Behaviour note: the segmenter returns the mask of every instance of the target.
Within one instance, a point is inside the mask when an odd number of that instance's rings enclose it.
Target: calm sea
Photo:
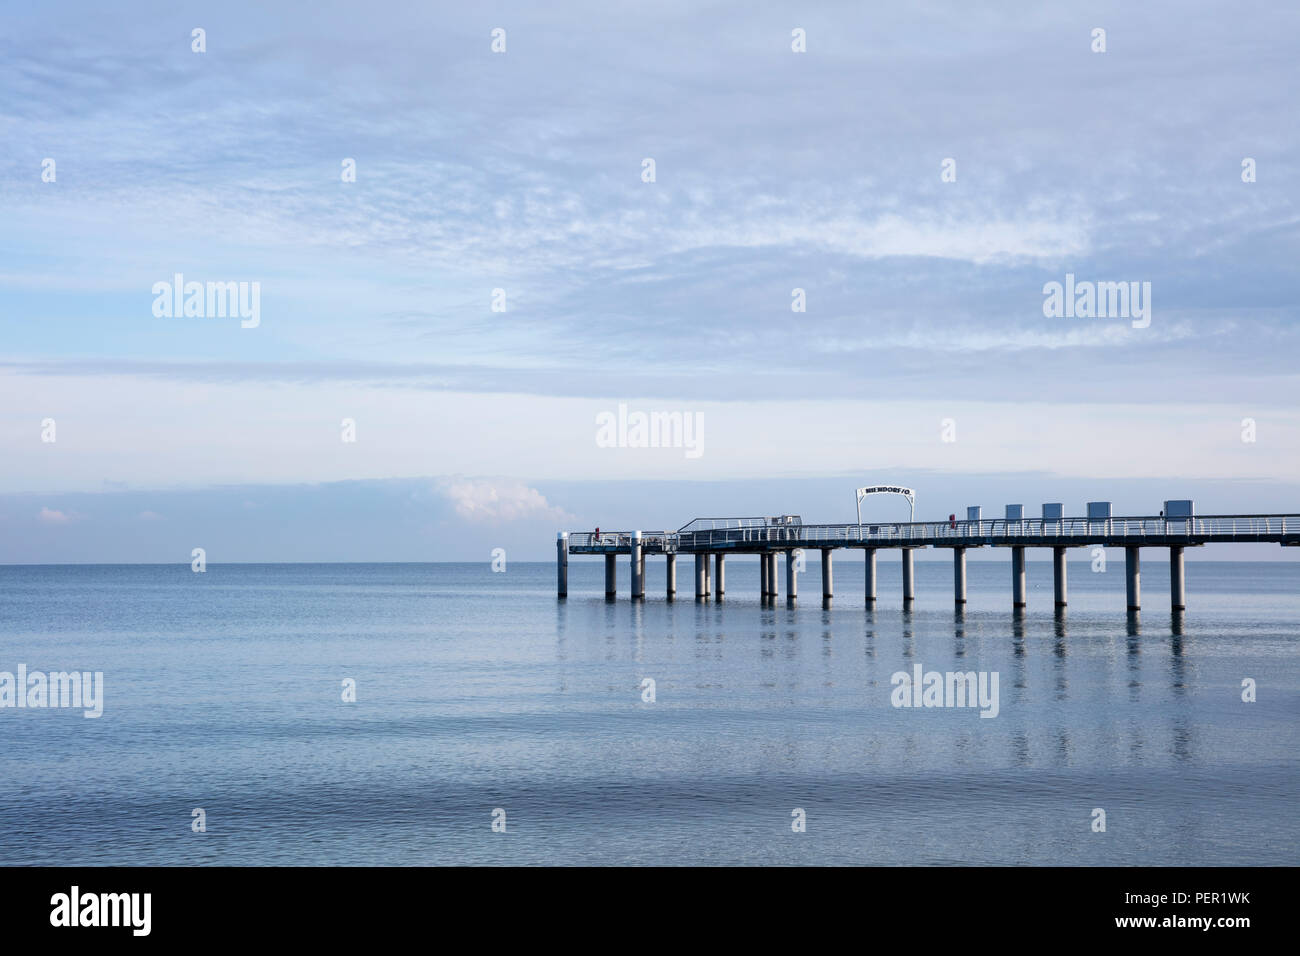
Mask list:
[[[1062,618],[1051,609],[1051,563],[1031,562],[1029,612],[1012,617],[1009,562],[969,563],[969,609],[953,613],[950,564],[918,561],[916,609],[901,610],[898,564],[881,563],[878,608],[864,608],[861,563],[837,562],[835,607],[821,607],[819,565],[810,559],[799,608],[759,606],[757,563],[731,560],[724,604],[664,601],[662,563],[650,561],[646,604],[626,601],[627,563],[621,559],[619,602],[604,602],[601,564],[573,559],[569,600],[556,602],[553,564],[508,564],[340,565],[128,566],[0,567],[0,671],[103,671],[104,716],[86,720],[80,710],[0,708],[0,864],[1299,864],[1297,721],[1300,716],[1300,564],[1187,563],[1188,610],[1180,621],[1169,612],[1167,567],[1151,551],[1143,568],[1144,610],[1136,621],[1125,615],[1123,564],[1095,574],[1086,561],[1070,565],[1071,606]],[[923,670],[999,673],[1000,711],[990,720],[971,708],[893,708],[891,674]],[[1242,702],[1245,678],[1256,681],[1256,703]],[[203,808],[207,832],[192,832],[194,809]],[[678,586],[691,588],[691,565],[681,563]],[[1094,832],[1095,809],[1105,810],[1105,832]],[[496,808],[504,811],[505,833],[492,830]],[[347,679],[355,682],[356,702],[342,701]]]

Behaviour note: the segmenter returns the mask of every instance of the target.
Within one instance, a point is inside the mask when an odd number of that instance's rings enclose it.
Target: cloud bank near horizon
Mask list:
[[[0,564],[97,563],[187,563],[193,547],[204,547],[210,562],[488,561],[494,548],[504,548],[511,561],[553,560],[555,534],[562,530],[618,529],[675,530],[697,517],[799,514],[812,523],[854,521],[854,475],[793,480],[544,482],[533,488],[511,479],[472,476],[160,490],[116,488],[91,493],[0,495]],[[1244,503],[1259,512],[1291,512],[1300,496],[1300,483],[1147,479],[1062,480],[1036,473],[956,476],[917,472],[917,520],[940,520],[973,504],[983,505],[986,517],[1000,515],[1004,504],[1021,503],[1032,516],[1043,501],[1061,501],[1069,515],[1082,514],[1085,500],[1112,500],[1117,514],[1154,515],[1165,498],[1194,497],[1200,514],[1230,513]],[[1300,549],[1239,545],[1188,550],[1188,560],[1300,560]],[[865,503],[864,518],[903,522],[910,517],[905,502],[880,499]],[[970,560],[1006,560],[996,549],[974,549]]]

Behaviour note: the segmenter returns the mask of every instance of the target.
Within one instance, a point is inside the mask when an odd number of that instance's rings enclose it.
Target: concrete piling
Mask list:
[[[1025,560],[1025,548],[1021,546],[1012,546],[1012,570],[1013,608],[1024,608],[1027,604],[1027,582]]]
[[[641,532],[635,530],[632,534],[631,549],[632,601],[643,600],[645,596],[644,585],[644,559],[641,542]]]
[[[568,534],[562,532],[557,534],[557,597],[566,599],[568,588]]]
[[[1140,611],[1140,549],[1136,546],[1125,546],[1127,610],[1132,611]]]
[[[876,553],[876,548],[865,548],[864,553],[865,575],[865,599],[868,605],[874,604],[877,598]]]
[[[832,550],[824,548],[821,552],[822,586],[822,594],[824,603],[829,603],[833,596],[832,561]]]
[[[1053,547],[1054,599],[1055,607],[1060,608],[1067,606],[1067,582],[1066,547]]]
[[[796,550],[792,549],[785,552],[786,558],[786,585],[787,603],[791,606],[795,605],[797,598],[797,589]]]
[[[616,596],[616,555],[612,553],[604,554],[605,568],[605,595],[607,600],[614,600]]]
[[[1171,546],[1170,551],[1171,610],[1176,611],[1186,610],[1185,584],[1184,546]]]
[[[954,599],[956,605],[964,605],[967,601],[966,549],[962,547],[953,547],[954,569]]]
[[[901,549],[902,567],[903,600],[906,605],[915,599],[914,557],[914,549],[905,547]]]
[[[725,554],[720,552],[715,555],[715,576],[714,586],[715,600],[721,601],[723,599],[725,590]]]

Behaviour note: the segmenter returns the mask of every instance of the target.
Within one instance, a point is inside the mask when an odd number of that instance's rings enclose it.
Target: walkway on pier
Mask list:
[[[1058,608],[1067,605],[1066,549],[1073,547],[1124,547],[1126,556],[1127,607],[1131,612],[1140,609],[1140,548],[1168,547],[1171,567],[1171,606],[1178,611],[1185,607],[1184,548],[1220,542],[1248,542],[1300,547],[1300,514],[1104,517],[1065,517],[981,519],[897,523],[803,524],[798,517],[695,519],[677,531],[562,532],[557,541],[558,595],[567,596],[569,554],[604,555],[607,598],[616,594],[616,557],[626,553],[630,558],[632,599],[644,599],[644,563],[648,555],[664,556],[667,562],[667,597],[676,597],[676,556],[689,554],[695,557],[695,599],[723,599],[725,592],[725,557],[729,554],[759,554],[761,594],[765,602],[778,599],[777,555],[786,555],[786,598],[792,605],[797,599],[798,554],[813,548],[822,553],[823,602],[832,600],[832,553],[842,547],[865,551],[865,596],[869,604],[877,599],[876,551],[891,548],[902,551],[903,600],[915,600],[913,551],[927,547],[952,549],[954,560],[954,601],[966,603],[966,549],[985,546],[1011,548],[1013,607],[1021,608],[1028,602],[1024,551],[1031,546],[1054,549],[1054,600]],[[1008,515],[1017,515],[1023,508],[1008,505]]]

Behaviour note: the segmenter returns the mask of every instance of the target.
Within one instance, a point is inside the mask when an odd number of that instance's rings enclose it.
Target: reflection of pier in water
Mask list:
[[[687,667],[684,685],[695,691],[728,691],[736,689],[718,675],[745,674],[760,689],[793,702],[812,693],[828,704],[849,689],[858,701],[875,697],[879,707],[886,708],[891,674],[919,662],[934,670],[1001,670],[1003,715],[1032,709],[1028,721],[1001,738],[949,723],[941,734],[909,723],[897,727],[898,746],[917,755],[945,738],[964,759],[987,759],[993,746],[1015,767],[1065,768],[1099,751],[1119,755],[1139,766],[1169,756],[1180,762],[1196,757],[1199,734],[1187,707],[1196,689],[1197,647],[1210,644],[1185,636],[1183,613],[1143,618],[1135,613],[1111,624],[1093,613],[1071,620],[1064,609],[1037,618],[1018,611],[1010,618],[991,612],[882,611],[869,606],[846,631],[843,616],[821,609],[811,630],[791,611],[764,606],[757,627],[747,615],[737,619],[711,604],[635,604],[631,621],[632,646],[627,645],[629,617],[612,606],[557,603],[556,610],[561,661],[573,659],[565,637],[574,615],[593,613],[606,625],[595,631],[587,649],[607,664],[624,660],[628,653],[642,666],[649,644],[675,651],[670,657]],[[1074,708],[1103,706],[1098,723],[1079,722]],[[868,730],[868,745],[874,748],[895,731]],[[735,669],[735,661],[758,657],[763,667]],[[1113,702],[1124,699],[1142,710],[1113,709]],[[951,664],[936,658],[939,648],[951,656]]]

